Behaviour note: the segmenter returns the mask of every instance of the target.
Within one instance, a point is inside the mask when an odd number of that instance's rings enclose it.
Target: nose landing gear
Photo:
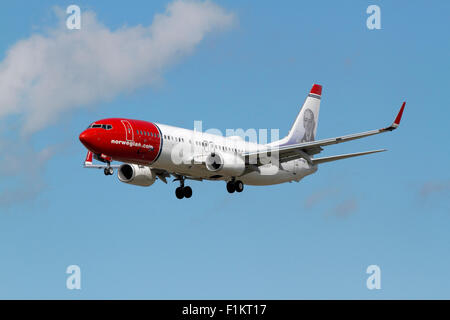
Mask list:
[[[109,165],[105,168],[104,169],[104,173],[107,177],[107,175],[112,175],[114,174],[114,170],[110,165],[110,163],[107,164]]]

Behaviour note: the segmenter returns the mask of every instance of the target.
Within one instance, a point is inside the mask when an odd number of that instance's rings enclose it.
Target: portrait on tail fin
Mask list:
[[[303,124],[305,131],[300,143],[314,141],[314,135],[315,123],[315,119],[313,111],[310,109],[306,109],[304,113],[303,120]]]

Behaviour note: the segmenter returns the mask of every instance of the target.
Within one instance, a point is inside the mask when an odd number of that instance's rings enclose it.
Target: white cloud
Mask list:
[[[422,199],[426,199],[433,195],[446,195],[450,194],[450,180],[444,180],[440,181],[428,181],[422,184],[422,185],[419,191],[419,194]]]
[[[8,152],[0,154],[0,177],[5,177],[0,188],[0,207],[8,206],[36,196],[45,185],[42,174],[48,161],[59,147],[46,145],[40,151],[34,148],[29,137],[34,133],[51,125],[65,113],[111,99],[123,92],[130,92],[141,87],[154,85],[162,78],[164,70],[183,57],[190,54],[208,33],[224,30],[232,26],[234,21],[234,16],[212,2],[187,1],[180,0],[169,3],[165,13],[154,15],[152,24],[148,26],[123,27],[116,30],[111,30],[97,20],[94,12],[82,12],[81,30],[68,30],[65,26],[66,15],[62,9],[58,9],[61,20],[58,26],[40,34],[35,34],[14,44],[0,63],[0,120],[11,118],[12,121],[0,121],[15,129],[0,131],[0,147]]]
[[[39,151],[34,150],[30,142],[25,139],[19,139],[12,141],[8,139],[0,140],[0,149],[5,151],[0,154],[0,177],[3,178],[0,184],[0,212],[6,207],[22,202],[25,200],[32,199],[42,190],[45,185],[43,177],[43,171],[47,162],[57,151],[61,151],[64,146],[56,146],[46,147]]]
[[[357,197],[351,190],[347,188],[343,189],[342,186],[334,186],[330,183],[328,186],[318,190],[312,193],[307,197],[305,198],[304,205],[306,209],[312,209],[316,207],[322,206],[330,206],[325,213],[325,217],[333,216],[339,218],[347,218],[353,214],[358,211],[358,202]],[[346,198],[344,201],[344,197]]]
[[[330,213],[334,215],[339,218],[346,218],[357,211],[358,209],[358,203],[355,197],[344,201],[338,204]]]
[[[165,13],[155,15],[150,26],[123,27],[112,31],[99,22],[93,12],[82,12],[81,30],[66,30],[64,22],[43,34],[36,34],[13,45],[0,65],[0,119],[10,115],[20,115],[23,119],[21,131],[26,135],[42,129],[56,121],[63,112],[87,106],[96,102],[108,100],[123,92],[129,92],[140,87],[155,84],[162,76],[164,70],[182,57],[190,54],[208,33],[223,30],[233,25],[234,16],[212,2],[182,1],[174,1],[168,5]]]

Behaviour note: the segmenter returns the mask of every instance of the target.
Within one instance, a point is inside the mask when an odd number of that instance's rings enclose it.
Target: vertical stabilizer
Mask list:
[[[322,85],[314,84],[303,105],[287,137],[283,139],[283,145],[287,145],[313,141],[315,140],[317,130],[319,114],[321,96],[322,92]]]

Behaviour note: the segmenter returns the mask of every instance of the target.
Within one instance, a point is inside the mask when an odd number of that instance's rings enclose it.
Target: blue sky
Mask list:
[[[338,299],[423,298],[449,298],[450,238],[450,187],[448,138],[450,49],[448,12],[450,4],[443,1],[318,1],[312,2],[286,1],[281,4],[270,1],[215,1],[217,5],[236,16],[234,26],[226,30],[209,34],[188,54],[165,68],[157,85],[144,85],[78,109],[65,111],[57,120],[29,136],[24,147],[34,150],[26,161],[21,157],[18,177],[1,172],[0,194],[12,189],[11,198],[0,205],[0,298],[36,298],[89,299],[93,298],[158,299],[275,299],[334,298]],[[279,128],[282,136],[286,134],[313,82],[324,86],[317,139],[378,128],[390,124],[405,99],[407,104],[401,126],[395,132],[326,148],[323,155],[387,148],[389,152],[321,165],[317,173],[300,182],[267,187],[247,187],[242,194],[227,194],[224,183],[190,182],[195,195],[188,201],[175,199],[176,183],[165,184],[158,182],[146,189],[120,183],[115,176],[105,177],[102,172],[80,167],[86,152],[78,139],[79,133],[93,120],[110,117],[128,117],[192,128],[194,120],[202,120],[204,128]],[[132,5],[121,2],[17,1],[3,5],[0,22],[0,58],[4,60],[8,50],[19,41],[58,25],[52,8],[77,3],[83,11],[94,10],[99,21],[112,31],[125,26],[150,25],[155,14],[164,12],[167,1],[134,1]],[[82,290],[67,290],[65,269],[72,264],[80,265],[82,274]],[[381,267],[381,290],[367,290],[365,269],[373,263]],[[381,7],[381,30],[368,30],[366,9],[372,3]],[[27,163],[36,163],[33,152],[54,145],[56,152],[29,175]],[[13,123],[22,121],[20,114],[2,118],[2,139],[15,139]]]

